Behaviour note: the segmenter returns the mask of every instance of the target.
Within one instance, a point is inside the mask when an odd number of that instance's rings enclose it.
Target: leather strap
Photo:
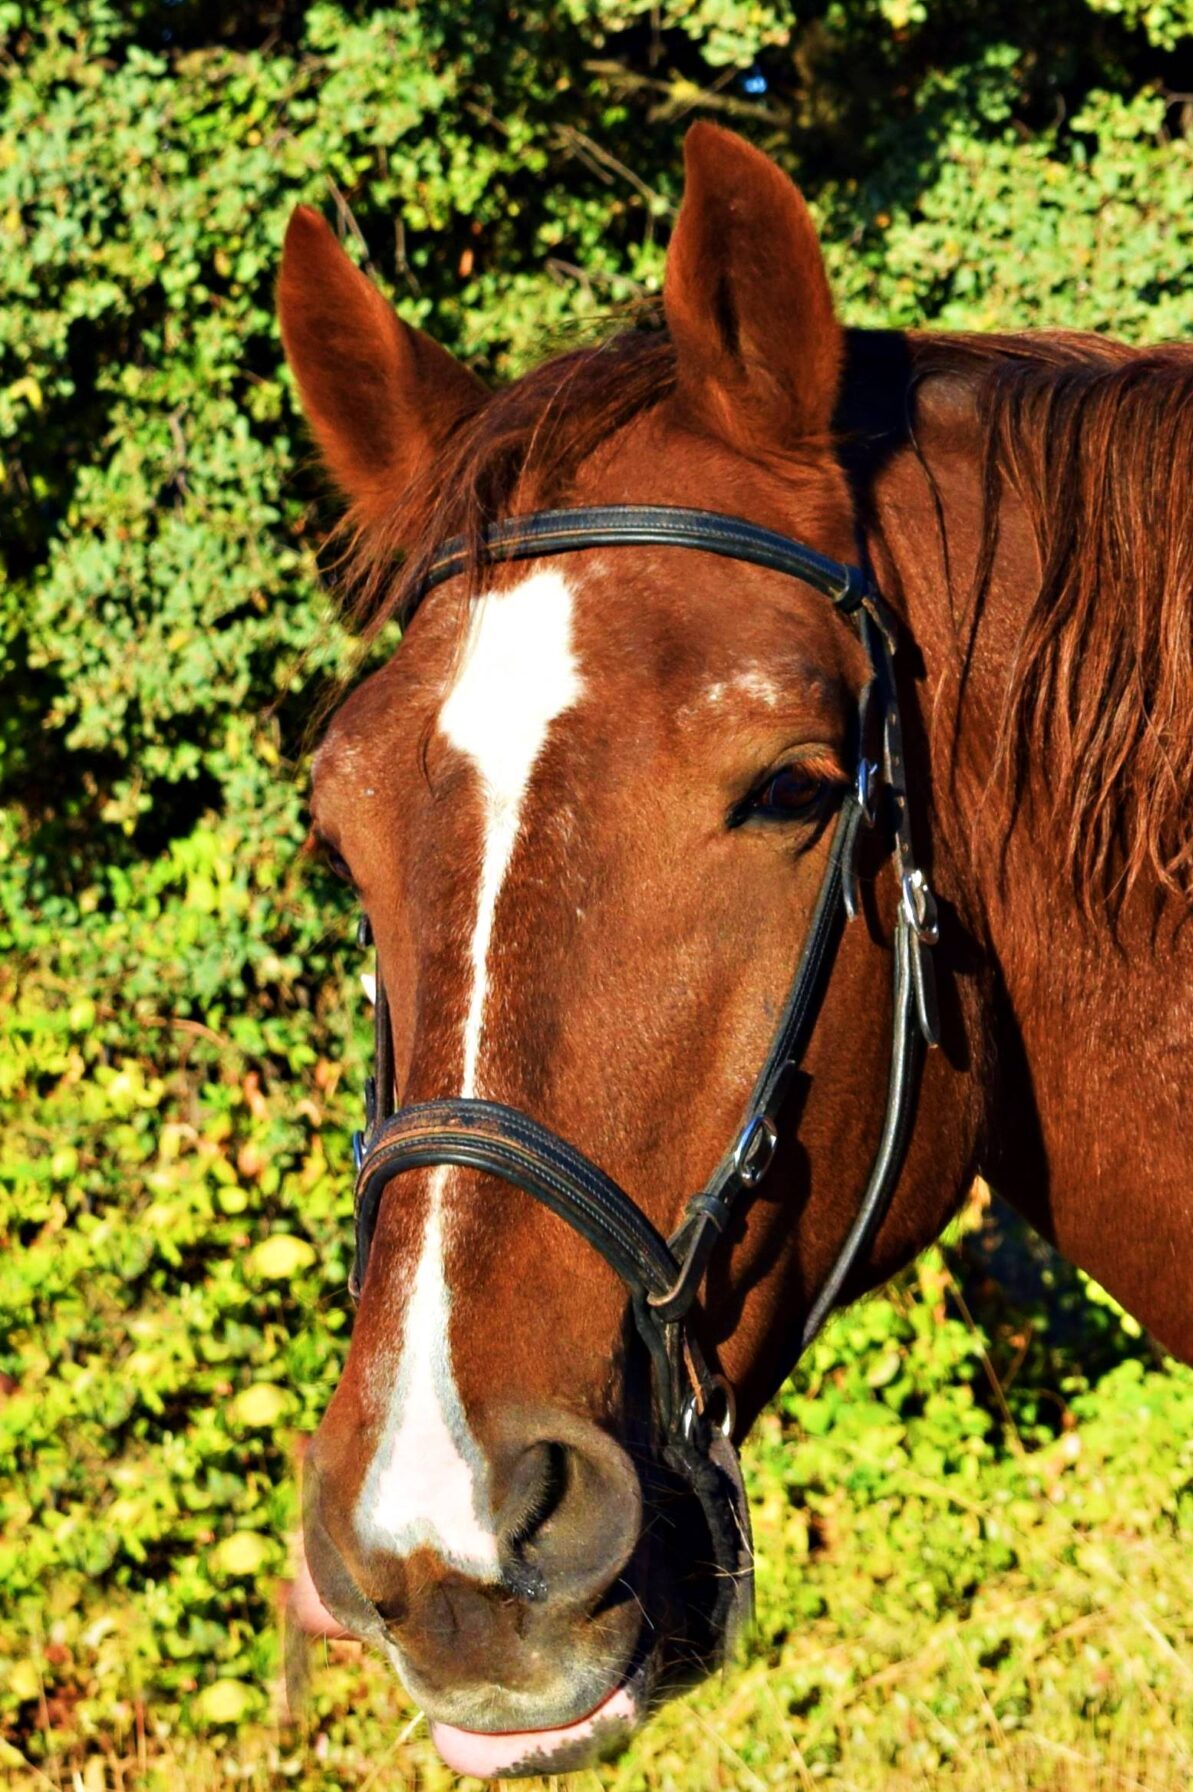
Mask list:
[[[778,1143],[780,1116],[817,1015],[843,922],[843,867],[849,860],[861,812],[852,792],[844,801],[835,824],[832,843],[809,929],[776,1034],[756,1082],[736,1137],[703,1189],[689,1201],[685,1216],[671,1242],[672,1251],[684,1261],[681,1273],[662,1298],[651,1296],[650,1303],[662,1320],[673,1321],[682,1318],[693,1302],[711,1252],[729,1222],[739,1195],[758,1186],[768,1171]]]
[[[894,939],[894,1012],[887,1102],[877,1155],[858,1211],[830,1272],[805,1320],[800,1336],[799,1355],[803,1354],[825,1325],[843,1288],[873,1238],[887,1211],[902,1167],[916,1100],[917,1078],[923,1047],[914,1006],[913,983],[910,963],[914,936],[904,917],[900,913]]]
[[[384,1188],[394,1176],[411,1169],[451,1163],[488,1172],[523,1189],[568,1222],[595,1247],[662,1325],[680,1320],[692,1305],[712,1248],[725,1229],[740,1193],[755,1188],[771,1165],[782,1108],[817,1014],[843,921],[843,871],[861,815],[856,799],[850,794],[839,812],[812,920],[779,1025],[734,1142],[701,1191],[693,1197],[670,1244],[664,1240],[634,1201],[583,1152],[524,1112],[501,1103],[461,1097],[409,1105],[391,1117],[375,1115],[367,1152],[360,1155],[356,1202],[356,1251],[350,1290],[359,1295]],[[377,1033],[388,1032],[388,1011],[381,1017],[379,979]]]
[[[727,514],[685,507],[616,505],[541,511],[492,523],[475,545],[461,536],[448,541],[433,558],[416,595],[416,606],[429,591],[475,564],[505,563],[614,546],[659,546],[691,548],[797,577],[829,598],[844,614],[853,614],[864,604],[881,604],[862,569],[838,562],[801,542]]]
[[[885,782],[894,808],[894,854],[900,889],[900,911],[909,926],[908,950],[919,1027],[927,1045],[939,1044],[939,1025],[933,965],[924,948],[935,945],[939,936],[937,909],[929,884],[917,864],[911,833],[902,724],[894,673],[892,637],[871,614],[863,612],[859,618],[859,630],[875,673],[870,691],[881,710]]]
[[[384,1123],[370,1145],[357,1181],[355,1282],[361,1284],[382,1193],[391,1179],[406,1170],[450,1163],[486,1172],[523,1189],[574,1227],[602,1255],[633,1293],[649,1296],[666,1291],[680,1269],[661,1234],[619,1186],[579,1150],[522,1111],[497,1102],[460,1098],[425,1102],[405,1107]]]

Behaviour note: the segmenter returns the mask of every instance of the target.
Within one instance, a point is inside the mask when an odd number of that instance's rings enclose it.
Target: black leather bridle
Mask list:
[[[887,1210],[906,1152],[924,1043],[936,1044],[938,1029],[930,947],[937,939],[936,907],[927,881],[915,860],[909,822],[902,728],[893,666],[895,621],[862,569],[831,560],[804,544],[732,516],[689,508],[623,505],[541,512],[492,524],[477,543],[451,540],[430,564],[415,599],[472,567],[620,545],[687,547],[797,577],[828,598],[858,631],[873,672],[859,700],[855,782],[838,810],[815,908],[780,1021],[736,1135],[703,1188],[689,1200],[677,1230],[666,1240],[630,1196],[580,1150],[524,1112],[495,1101],[449,1097],[394,1110],[394,1062],[388,1003],[380,974],[377,979],[375,1072],[367,1084],[365,1131],[356,1135],[356,1246],[351,1292],[361,1291],[381,1198],[390,1182],[404,1171],[438,1165],[467,1166],[518,1186],[571,1225],[603,1256],[629,1290],[634,1322],[650,1354],[663,1458],[692,1484],[705,1510],[717,1557],[739,1606],[749,1558],[748,1520],[732,1445],[733,1394],[723,1378],[710,1372],[687,1320],[712,1253],[740,1202],[766,1177],[779,1143],[783,1109],[812,1031],[845,918],[857,914],[856,857],[862,827],[887,829],[900,888],[894,939],[894,1013],[886,1112],[869,1180],[837,1260],[801,1327],[801,1353],[819,1332]]]

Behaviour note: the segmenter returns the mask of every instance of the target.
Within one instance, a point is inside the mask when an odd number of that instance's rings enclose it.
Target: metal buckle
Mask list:
[[[939,940],[939,923],[936,902],[926,877],[917,867],[902,876],[902,909],[905,917],[921,944],[932,946]]]
[[[873,827],[875,820],[875,800],[878,783],[878,766],[873,762],[863,757],[859,760],[855,775],[855,793],[863,821],[867,827]]]
[[[354,1169],[358,1174],[364,1160],[366,1148],[364,1131],[356,1130],[352,1136],[351,1146]]]
[[[778,1130],[766,1114],[756,1114],[744,1128],[736,1144],[733,1155],[734,1170],[741,1185],[748,1189],[756,1187],[770,1168],[778,1142]]]
[[[722,1375],[710,1375],[702,1388],[692,1392],[684,1402],[680,1422],[681,1435],[687,1444],[692,1445],[696,1442],[696,1430],[699,1420],[704,1419],[725,1438],[731,1438],[736,1423],[736,1405],[734,1392],[729,1382]],[[722,1411],[718,1419],[711,1418],[708,1409],[708,1396],[713,1393],[720,1394]]]

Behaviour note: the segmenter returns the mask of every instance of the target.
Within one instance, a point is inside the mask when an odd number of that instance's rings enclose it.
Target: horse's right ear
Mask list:
[[[685,190],[667,258],[663,305],[676,352],[679,405],[690,420],[749,451],[761,447],[792,448],[829,431],[841,370],[844,342],[835,314],[816,231],[802,196],[774,162],[736,135],[704,120],[691,126],[685,140]]]
[[[375,286],[350,260],[324,218],[302,205],[293,212],[286,234],[278,290],[281,331],[287,359],[296,377],[304,409],[328,469],[364,524],[376,519],[427,465],[454,423],[483,404],[486,394],[481,382],[428,337],[402,322]]]

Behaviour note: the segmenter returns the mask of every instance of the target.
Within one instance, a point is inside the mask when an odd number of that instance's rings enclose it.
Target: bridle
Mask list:
[[[682,507],[619,505],[538,512],[492,524],[474,544],[459,538],[446,544],[430,564],[416,592],[417,603],[439,584],[474,567],[613,546],[663,546],[694,549],[788,574],[821,592],[856,627],[873,672],[859,699],[855,780],[837,812],[817,900],[781,1018],[735,1137],[669,1239],[664,1238],[629,1194],[577,1148],[521,1110],[494,1101],[447,1097],[394,1110],[394,1057],[387,996],[378,974],[375,1016],[375,1070],[366,1087],[366,1127],[352,1143],[357,1168],[355,1262],[349,1287],[359,1296],[382,1195],[394,1176],[435,1165],[467,1166],[519,1187],[568,1223],[604,1257],[629,1290],[633,1320],[649,1353],[663,1460],[691,1483],[705,1512],[730,1608],[748,1599],[749,1519],[732,1444],[734,1397],[726,1380],[710,1371],[687,1321],[712,1253],[742,1200],[765,1178],[779,1145],[782,1115],[816,1019],[845,919],[858,913],[856,858],[863,827],[887,831],[900,887],[893,950],[894,1016],[885,1116],[868,1183],[836,1262],[801,1327],[800,1354],[817,1335],[882,1221],[903,1164],[915,1105],[923,1047],[938,1042],[934,973],[927,949],[938,939],[935,901],[914,855],[909,822],[902,726],[894,674],[895,621],[863,570],[825,557],[805,544],[732,516]]]

